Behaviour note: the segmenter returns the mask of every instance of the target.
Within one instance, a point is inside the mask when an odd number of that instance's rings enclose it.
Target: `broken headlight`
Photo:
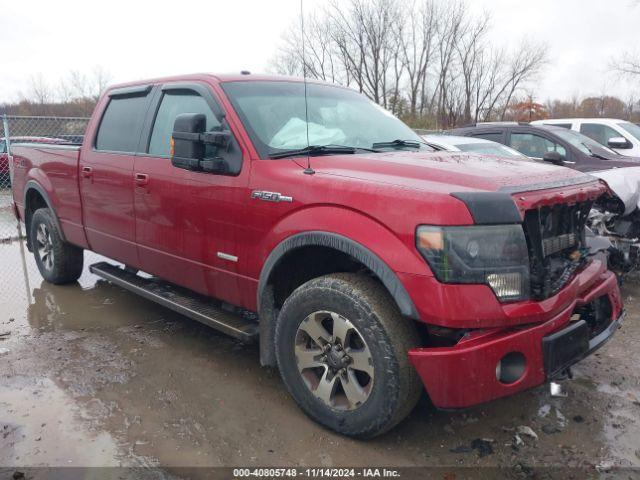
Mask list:
[[[529,295],[529,260],[526,239],[521,225],[517,224],[503,225],[438,227],[434,226],[419,226],[416,235],[416,246],[439,281],[446,283],[477,284],[486,284],[490,286],[500,301],[525,300]]]

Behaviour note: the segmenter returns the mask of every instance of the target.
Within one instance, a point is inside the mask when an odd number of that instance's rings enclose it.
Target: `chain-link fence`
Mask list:
[[[89,119],[82,117],[23,116],[11,116],[5,115],[0,118],[0,243],[10,242],[22,235],[19,223],[15,218],[12,205],[12,193],[11,188],[13,176],[11,156],[11,146],[19,144],[78,144],[82,143],[87,124]]]

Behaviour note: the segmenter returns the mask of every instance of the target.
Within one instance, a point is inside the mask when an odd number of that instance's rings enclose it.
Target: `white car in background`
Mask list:
[[[512,148],[496,142],[475,137],[458,136],[442,134],[428,134],[421,136],[425,142],[437,150],[466,152],[493,155],[525,161],[534,161]]]
[[[532,125],[550,125],[562,127],[579,132],[591,138],[601,144],[608,147],[625,156],[631,156],[640,157],[640,126],[624,120],[605,118],[566,118],[564,119],[551,119],[539,120],[531,122]]]

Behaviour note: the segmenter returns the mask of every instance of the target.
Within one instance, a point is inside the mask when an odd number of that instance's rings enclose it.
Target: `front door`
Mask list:
[[[207,131],[223,128],[221,110],[208,88],[200,84],[167,84],[160,89],[152,105],[156,115],[150,115],[139,154],[136,158],[134,167],[135,187],[136,238],[141,266],[143,270],[197,291],[236,304],[241,304],[242,279],[239,270],[239,238],[242,234],[244,211],[249,195],[247,188],[248,169],[245,164],[237,176],[185,170],[172,165],[170,155],[171,136],[176,116],[183,113],[203,113],[207,118]],[[242,155],[239,146],[234,140],[225,155]]]
[[[138,256],[135,240],[135,223],[133,189],[133,175],[134,159],[150,100],[151,87],[136,87],[112,91],[106,100],[106,105],[95,138],[86,140],[83,147],[79,168],[83,216],[83,222],[87,238],[92,250],[132,266],[138,266]]]
[[[565,147],[554,141],[536,133],[523,131],[524,132],[514,132],[512,131],[509,138],[508,145],[531,159],[543,160],[544,155],[550,152],[558,152],[563,158],[568,159],[568,153]]]

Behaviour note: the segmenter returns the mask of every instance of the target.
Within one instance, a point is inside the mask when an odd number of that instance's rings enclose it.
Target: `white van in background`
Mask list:
[[[623,155],[630,156],[640,157],[640,126],[624,120],[603,118],[566,118],[564,119],[549,119],[533,121],[531,124],[536,125],[552,125],[566,128],[577,131],[610,148]]]

